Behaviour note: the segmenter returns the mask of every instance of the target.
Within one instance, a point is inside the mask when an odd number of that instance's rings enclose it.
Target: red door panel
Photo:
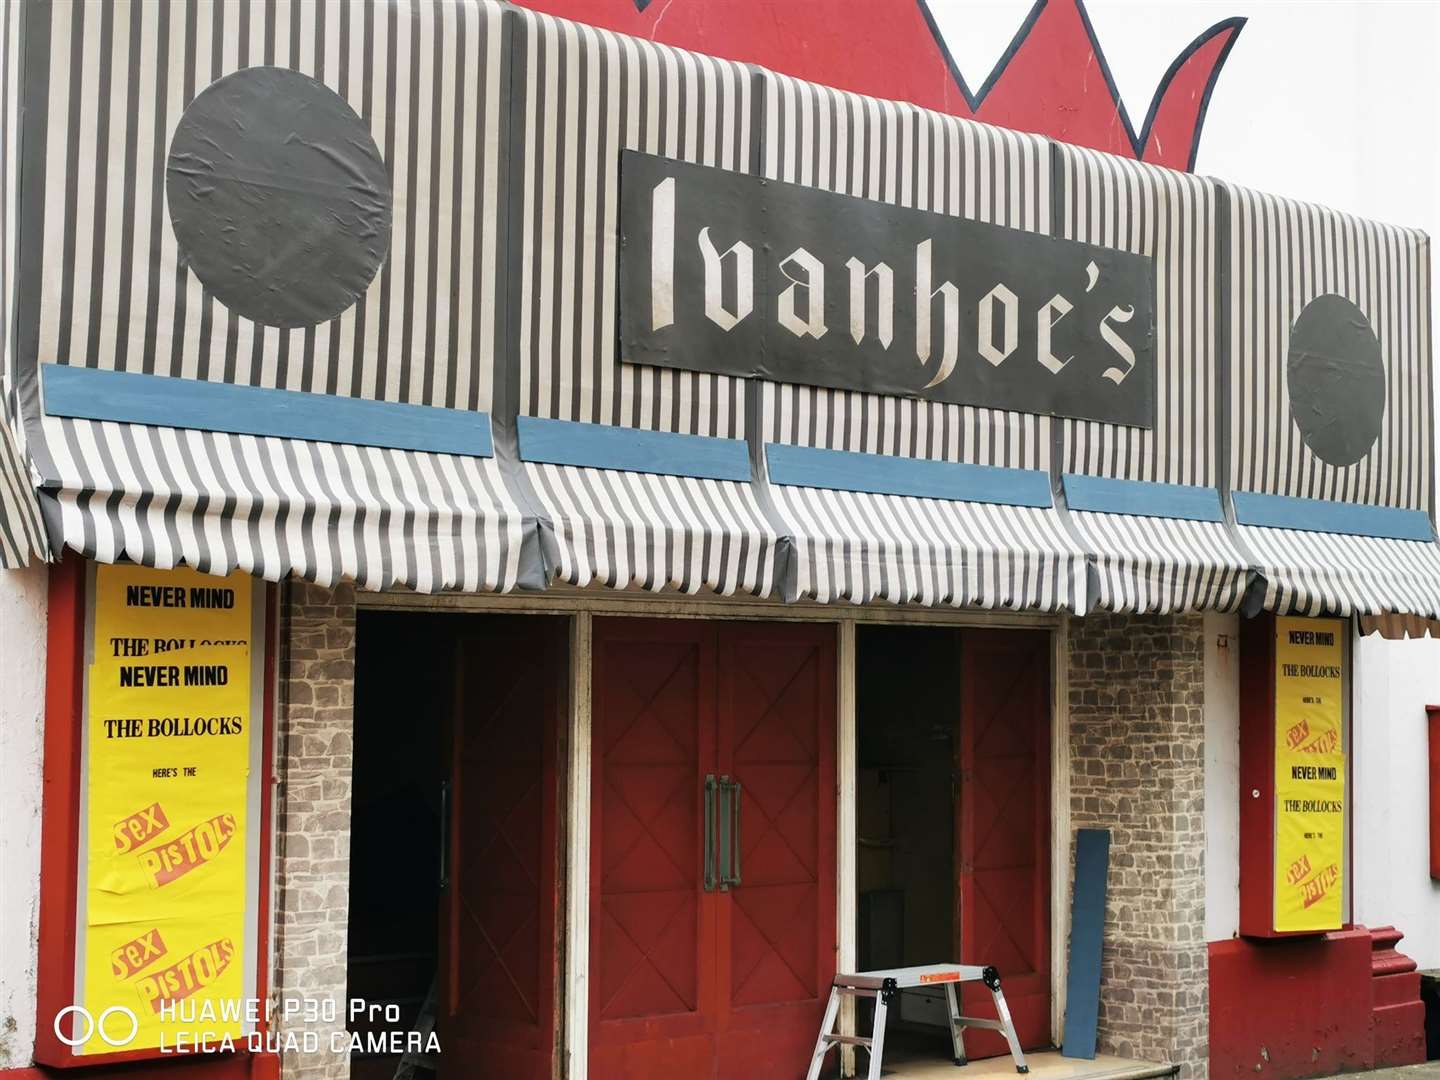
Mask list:
[[[596,620],[594,635],[591,966],[591,1074],[596,1078],[657,1076],[666,1070],[703,1070],[713,1054],[714,906],[702,885],[701,796],[705,767],[714,757],[714,633],[703,624],[631,620]]]
[[[831,628],[615,619],[595,621],[593,714],[591,1075],[597,1079],[802,1077],[834,967],[835,901],[834,648]],[[740,885],[705,891],[704,780],[712,774],[741,782]]]
[[[554,1044],[556,812],[556,739],[565,675],[562,621],[536,617],[506,622],[503,631],[467,634],[456,643],[456,692],[451,727],[449,883],[442,892],[440,1016],[443,1077],[468,1077],[486,1072],[526,1080],[551,1077]]]
[[[720,1044],[719,1077],[798,1077],[804,1074],[835,968],[835,854],[834,655],[833,631],[829,626],[728,624],[720,628],[719,770],[741,782],[740,885],[729,891],[729,904],[721,908],[721,933],[728,937],[727,1036]]]
[[[994,964],[1001,973],[1003,989],[1023,1047],[1032,1048],[1050,1044],[1050,646],[1047,632],[966,630],[962,636],[962,705],[958,745],[960,788],[957,831],[961,957],[964,963]],[[996,1056],[1008,1051],[997,1033],[978,1030],[966,1034],[967,1049],[973,1057]],[[963,989],[966,1014],[994,1016],[993,1002],[985,988],[969,983]]]

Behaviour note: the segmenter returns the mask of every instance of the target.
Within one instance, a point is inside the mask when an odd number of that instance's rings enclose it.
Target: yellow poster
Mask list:
[[[240,1037],[244,1025],[236,1010],[246,999],[247,869],[246,846],[252,740],[259,737],[252,711],[252,583],[243,573],[221,579],[189,571],[100,565],[96,571],[88,694],[85,791],[86,863],[77,953],[82,992],[77,1001],[94,1021],[111,1012],[76,1052],[91,1055],[149,1048],[182,1049],[199,1034]]]
[[[1345,680],[1344,673],[1344,620],[1281,617],[1276,619],[1276,716],[1275,771],[1276,823],[1275,856],[1275,930],[1283,932],[1334,930],[1343,924],[1344,816],[1346,773],[1343,732]]]

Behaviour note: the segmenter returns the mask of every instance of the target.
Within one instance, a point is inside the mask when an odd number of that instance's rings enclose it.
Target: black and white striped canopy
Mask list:
[[[1428,244],[1423,234],[829,87],[485,1],[296,4],[283,20],[262,0],[223,5],[54,4],[0,17],[0,549],[4,568],[71,549],[94,559],[425,591],[542,588],[551,583],[846,603],[877,602],[1006,610],[1168,612],[1240,608],[1440,617],[1440,552],[1433,540]],[[620,156],[628,150],[1130,254],[1154,263],[1154,424],[1141,427],[699,371],[625,363],[619,347]],[[182,222],[214,176],[177,150],[177,132],[205,141],[203,96],[277,67],[305,77],[304,90],[350,126],[371,213],[344,237],[365,271],[322,283],[354,296],[314,320],[262,318],[274,305],[207,275],[226,259],[181,248],[198,234]],[[1379,341],[1384,408],[1370,449],[1349,465],[1317,451],[1296,421],[1289,374],[1292,328],[1311,303],[1330,296],[1358,310]],[[765,472],[767,446],[1017,476],[1045,499],[980,498],[782,481]],[[578,426],[577,447],[644,435],[649,457],[528,456],[518,431],[528,422]],[[692,439],[728,444],[729,471],[686,470],[677,463]],[[1114,505],[1066,503],[1073,478],[1125,488]],[[1357,507],[1402,525],[1370,534],[1346,522]],[[1239,498],[1267,500],[1268,527],[1234,512]],[[50,60],[21,83],[18,57],[44,47]],[[1205,501],[1213,513],[1170,513],[1173,499]]]

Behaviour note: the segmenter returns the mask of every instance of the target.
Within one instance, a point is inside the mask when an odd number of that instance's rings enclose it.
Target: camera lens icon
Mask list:
[[[70,1047],[78,1047],[88,1043],[97,1032],[101,1040],[111,1047],[122,1048],[133,1042],[138,1033],[138,1018],[134,1011],[124,1006],[114,1005],[103,1010],[96,1019],[85,1006],[70,1005],[58,1010],[53,1024],[54,1032],[59,1041]],[[128,1019],[129,1029],[122,1038],[116,1038],[114,1029],[123,1030],[123,1025]],[[64,1021],[72,1015],[79,1018],[73,1028]],[[120,1018],[112,1022],[112,1017]]]

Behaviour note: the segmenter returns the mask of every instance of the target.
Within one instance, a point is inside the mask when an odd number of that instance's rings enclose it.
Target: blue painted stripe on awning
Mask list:
[[[769,478],[775,484],[824,489],[1019,506],[1052,507],[1049,474],[1040,471],[978,465],[771,443],[766,448]]]
[[[518,417],[520,457],[529,462],[741,482],[751,480],[748,446],[741,440],[533,417]]]
[[[1232,494],[1237,522],[1242,525],[1429,542],[1436,538],[1428,515],[1424,511],[1236,491]]]
[[[42,366],[45,410],[53,416],[217,432],[480,457],[493,456],[489,413],[146,374],[47,364]]]
[[[1218,489],[1188,485],[1148,482],[1066,473],[1062,479],[1069,508],[1073,510],[1124,514],[1138,516],[1200,521],[1223,522],[1224,516]]]

